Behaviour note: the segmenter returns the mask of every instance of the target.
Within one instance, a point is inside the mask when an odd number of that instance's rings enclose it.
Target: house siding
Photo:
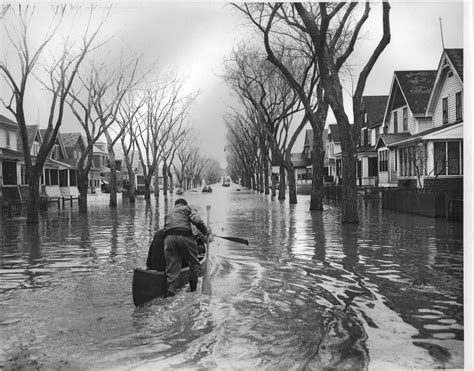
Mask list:
[[[391,112],[390,117],[390,122],[389,126],[388,133],[395,133],[394,126],[395,126],[394,117],[394,113],[397,112],[398,118],[398,133],[408,132],[412,133],[416,132],[417,121],[413,115],[409,107],[408,106],[404,106],[396,109]],[[403,130],[403,109],[407,107],[407,118],[408,126],[407,130]]]
[[[8,148],[17,151],[17,135],[16,131],[7,129],[8,128],[0,128],[0,148]],[[10,137],[10,145],[7,147],[7,139],[6,141],[7,136],[7,132],[9,133]]]
[[[433,120],[433,126],[438,127],[443,125],[442,99],[446,97],[448,98],[448,123],[452,123],[456,121],[456,113],[455,96],[457,92],[463,91],[463,87],[462,83],[456,73],[453,72],[453,74],[450,78],[448,73],[438,98],[436,104],[434,111]],[[463,109],[464,107],[464,101],[463,103]]]

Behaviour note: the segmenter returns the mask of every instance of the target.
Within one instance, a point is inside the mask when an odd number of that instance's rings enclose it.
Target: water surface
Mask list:
[[[39,225],[29,226],[21,215],[2,219],[2,256],[0,274],[0,364],[7,368],[17,362],[49,369],[120,369],[283,370],[431,368],[462,368],[464,339],[463,300],[463,224],[382,210],[376,204],[360,202],[360,225],[340,225],[340,210],[336,204],[327,203],[323,212],[309,212],[309,197],[299,196],[297,205],[291,205],[245,189],[225,188],[215,185],[213,193],[187,192],[184,196],[206,219],[206,205],[211,205],[210,221],[214,232],[219,235],[248,238],[249,246],[218,239],[212,244],[209,269],[196,294],[182,290],[174,299],[158,299],[137,309],[133,306],[131,291],[132,269],[144,266],[149,245],[174,199],[146,202],[141,198],[133,206],[123,199],[116,208],[109,208],[106,196],[91,198],[87,215],[79,215],[77,205],[59,210],[54,206],[42,214]]]

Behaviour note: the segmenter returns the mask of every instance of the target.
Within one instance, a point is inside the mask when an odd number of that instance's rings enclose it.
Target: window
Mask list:
[[[444,142],[437,142],[435,143],[434,144],[434,174],[435,176],[440,175],[445,175],[446,173],[446,143]]]
[[[462,142],[434,142],[434,167],[434,175],[458,175],[462,174],[463,155],[462,150]]]
[[[461,120],[463,116],[462,113],[462,94],[463,93],[459,92],[455,95],[456,113],[456,120]]]
[[[56,160],[60,158],[59,155],[59,145],[55,144],[52,149],[51,154],[51,159],[56,159]]]
[[[31,156],[37,156],[37,155],[39,151],[40,146],[38,142],[36,141],[34,142],[33,142],[31,154],[33,155]]]
[[[398,111],[395,111],[394,114],[393,130],[394,133],[398,133]]]
[[[408,117],[407,108],[405,108],[407,107],[403,108],[403,132],[408,131]]]
[[[383,150],[379,152],[379,171],[382,172],[387,172],[388,170],[388,150]]]
[[[11,142],[10,144],[11,139],[10,138],[10,134],[9,130],[6,130],[6,148],[10,148]]]
[[[461,173],[460,170],[460,147],[459,142],[448,142],[447,145],[447,155],[448,155],[447,159],[448,175],[458,175]]]
[[[17,166],[16,162],[12,161],[8,161],[4,160],[2,169],[3,183],[5,185],[16,185],[17,183]]]
[[[397,160],[398,160],[397,155],[398,150],[396,149],[392,152],[394,153],[394,157],[393,170],[396,171],[397,171],[398,167]]]
[[[361,129],[360,135],[359,142],[360,145],[364,145],[365,144],[364,141],[364,129]]]
[[[442,99],[442,110],[443,120],[443,124],[447,124],[448,122],[448,98],[446,97]]]

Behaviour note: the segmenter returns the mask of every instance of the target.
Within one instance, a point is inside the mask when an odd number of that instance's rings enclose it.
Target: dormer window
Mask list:
[[[11,143],[9,142],[11,141],[10,137],[10,133],[7,129],[6,132],[6,148],[10,148]]]

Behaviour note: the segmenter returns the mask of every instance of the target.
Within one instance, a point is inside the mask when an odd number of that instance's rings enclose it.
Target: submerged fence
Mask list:
[[[458,199],[450,198],[448,193],[444,192],[421,192],[414,190],[403,190],[386,188],[382,190],[382,208],[403,212],[438,218],[445,218],[452,220],[463,221],[463,199]]]

